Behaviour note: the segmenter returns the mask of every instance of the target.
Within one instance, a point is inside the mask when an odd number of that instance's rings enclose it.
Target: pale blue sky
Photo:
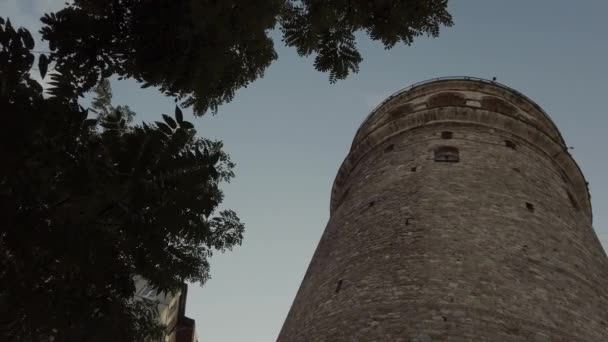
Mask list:
[[[541,105],[557,124],[589,182],[594,210],[594,226],[604,245],[608,246],[608,170],[604,138],[608,123],[605,104],[608,98],[608,23],[605,19],[608,9],[608,1],[602,0],[492,0],[452,0],[449,4],[456,26],[444,30],[438,39],[420,38],[413,46],[384,51],[379,44],[362,39],[359,44],[365,59],[360,73],[334,85],[329,84],[327,76],[313,70],[312,61],[298,58],[293,51],[278,44],[279,60],[269,68],[264,78],[238,93],[235,101],[220,108],[218,115],[193,120],[200,134],[224,140],[226,148],[237,165],[236,178],[226,188],[226,206],[236,210],[247,226],[244,245],[227,254],[215,256],[212,261],[212,278],[204,287],[190,286],[187,313],[196,320],[200,340],[217,342],[272,341],[276,338],[328,218],[329,193],[334,176],[347,151],[357,128],[369,111],[386,96],[412,83],[440,76],[465,75],[487,78],[497,77],[498,81],[522,92]],[[161,113],[172,113],[173,101],[152,90],[142,90],[132,82],[113,83],[116,104],[127,104],[138,113],[138,118],[148,121],[158,120]],[[37,19],[45,9],[61,6],[64,0],[0,0],[0,15],[14,18],[13,22],[37,31]]]

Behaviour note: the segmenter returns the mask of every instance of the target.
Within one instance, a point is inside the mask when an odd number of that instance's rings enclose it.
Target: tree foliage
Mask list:
[[[135,275],[143,276],[161,291],[177,290],[184,281],[203,282],[209,278],[209,258],[214,250],[224,251],[242,242],[243,225],[231,210],[216,211],[223,198],[219,185],[233,177],[233,164],[219,142],[196,137],[193,125],[184,119],[180,109],[152,125],[145,124],[127,127],[119,110],[101,120],[90,118],[87,110],[78,105],[72,73],[53,75],[54,97],[44,97],[41,85],[30,78],[29,71],[35,61],[31,36],[25,29],[14,29],[10,22],[0,18],[0,112],[3,118],[0,128],[0,152],[4,156],[0,168],[0,285],[0,340],[45,341],[52,337],[57,341],[141,341],[159,332],[154,315],[154,303],[133,300]]]
[[[269,33],[279,24],[285,44],[296,48],[301,56],[315,55],[314,66],[318,71],[328,72],[331,83],[346,78],[351,72],[358,72],[362,57],[356,46],[355,33],[361,32],[391,48],[398,43],[411,44],[415,37],[422,35],[438,36],[441,25],[452,26],[451,17],[447,11],[447,0],[237,0],[214,1],[208,0],[74,0],[73,4],[58,12],[45,15],[42,35],[49,43],[52,52],[51,57],[62,68],[71,70],[82,91],[90,90],[100,79],[114,74],[124,77],[131,77],[143,83],[144,87],[155,86],[168,95],[177,96],[185,106],[193,106],[196,113],[202,114],[209,110],[216,111],[219,105],[232,99],[236,91],[262,76],[267,67],[278,57]]]
[[[441,25],[452,25],[446,0],[237,0],[74,0],[62,10],[44,15],[41,32],[51,52],[39,55],[36,65],[43,79],[50,72],[50,96],[43,96],[43,87],[29,76],[36,61],[31,33],[0,18],[0,152],[3,156],[0,174],[0,340],[33,341],[141,341],[161,336],[162,328],[155,319],[155,303],[134,299],[134,276],[142,276],[160,291],[174,291],[185,281],[204,283],[209,277],[209,258],[215,250],[224,251],[242,243],[243,225],[232,210],[217,211],[223,197],[219,184],[231,180],[233,164],[219,142],[197,137],[192,123],[185,121],[179,106],[172,115],[162,114],[154,124],[128,125],[134,114],[127,106],[113,106],[109,76],[139,80],[143,87],[154,86],[201,115],[233,99],[236,91],[258,79],[277,57],[270,33],[278,27],[286,45],[294,47],[301,56],[314,56],[314,68],[328,73],[331,83],[357,72],[363,58],[357,48],[355,36],[360,31],[389,48],[399,43],[410,44],[419,35],[438,36]],[[92,90],[96,93],[92,105],[93,115],[77,103],[79,97]]]
[[[136,113],[130,109],[128,105],[120,105],[116,107],[112,105],[112,91],[110,81],[104,77],[93,90],[94,96],[91,103],[91,110],[97,113],[99,121],[106,122],[111,121],[110,117],[119,116],[126,124],[131,123]]]

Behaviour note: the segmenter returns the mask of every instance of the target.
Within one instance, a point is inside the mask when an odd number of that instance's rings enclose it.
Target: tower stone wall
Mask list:
[[[494,82],[468,78],[455,78],[425,82],[393,95],[371,113],[357,132],[350,151],[339,171],[333,186],[329,221],[278,338],[282,342],[315,341],[495,341],[608,342],[608,260],[592,227],[592,211],[586,182],[579,168],[570,155],[558,129],[541,108],[522,94]]]

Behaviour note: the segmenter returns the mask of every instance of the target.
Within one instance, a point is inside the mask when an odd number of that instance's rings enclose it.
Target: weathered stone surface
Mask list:
[[[332,191],[331,216],[278,339],[282,342],[317,341],[508,341],[595,342],[608,341],[608,260],[592,228],[591,206],[584,176],[569,154],[557,128],[538,106],[521,94],[489,81],[445,80],[420,85],[387,101],[366,120],[357,133],[351,149],[336,178]],[[443,146],[458,148],[458,162],[435,162],[434,151]],[[443,131],[452,131],[452,139],[441,139]],[[489,95],[505,102],[487,100]]]

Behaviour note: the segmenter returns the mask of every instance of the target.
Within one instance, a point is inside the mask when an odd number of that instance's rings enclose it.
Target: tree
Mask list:
[[[91,104],[91,109],[97,113],[99,121],[108,121],[109,117],[119,112],[118,114],[127,124],[132,122],[135,114],[129,107],[128,105],[120,105],[115,108],[112,104],[112,91],[110,81],[104,78],[99,83],[93,90],[95,95]]]
[[[0,152],[4,156],[0,168],[0,285],[0,341],[141,341],[159,334],[159,327],[154,321],[153,306],[143,301],[133,301],[135,275],[148,279],[160,292],[177,290],[184,281],[205,282],[209,277],[209,258],[215,250],[225,251],[242,242],[243,225],[231,210],[216,211],[223,198],[219,185],[233,177],[233,164],[219,142],[196,137],[196,132],[177,106],[173,116],[162,114],[163,120],[151,125],[144,124],[127,127],[119,111],[104,118],[103,122],[90,118],[87,110],[78,105],[70,75],[55,75],[53,83],[55,96],[44,98],[41,85],[29,77],[29,72],[34,62],[34,42],[28,30],[13,28],[11,22],[0,18],[0,112],[3,117],[0,134]]]
[[[278,25],[286,45],[296,48],[300,56],[315,56],[314,67],[335,82],[358,70],[362,57],[356,47],[355,34],[363,32],[389,49],[398,43],[410,44],[419,35],[438,36],[440,26],[452,24],[445,0],[224,0],[73,0],[64,10],[44,15],[41,32],[52,52],[39,55],[38,68],[43,78],[52,63],[50,97],[44,97],[42,87],[28,75],[35,61],[33,38],[27,30],[13,28],[10,22],[0,18],[0,112],[3,116],[0,134],[0,195],[0,268],[0,339],[24,341],[140,341],[160,335],[150,303],[134,300],[133,276],[142,276],[160,291],[177,290],[184,281],[205,282],[209,276],[209,258],[215,250],[224,251],[242,243],[243,225],[232,210],[216,211],[223,198],[219,184],[231,180],[233,164],[219,142],[196,137],[192,124],[184,120],[179,106],[173,116],[165,114],[153,125],[127,125],[134,114],[127,106],[112,106],[108,77],[133,78],[145,87],[154,86],[201,115],[232,99],[236,91],[256,80],[277,57],[270,34]],[[93,89],[97,96],[92,106],[98,117],[90,118],[88,111],[78,104],[78,97]]]
[[[451,16],[447,11],[447,0],[234,0],[216,1],[194,0],[74,0],[72,4],[58,12],[45,15],[42,20],[45,25],[41,31],[52,52],[50,57],[63,69],[69,69],[82,92],[89,90],[102,78],[115,74],[125,78],[133,78],[143,83],[144,87],[155,86],[169,96],[177,96],[185,106],[193,106],[195,113],[202,115],[208,110],[216,111],[219,105],[233,99],[235,91],[262,76],[267,67],[278,57],[269,33],[279,24],[285,44],[296,48],[300,56],[315,55],[314,66],[318,71],[328,72],[331,83],[345,78],[352,72],[358,72],[362,57],[356,46],[355,36],[356,32],[365,32],[371,39],[381,41],[388,50],[398,43],[411,44],[415,37],[423,35],[438,36],[441,25],[452,26]]]

